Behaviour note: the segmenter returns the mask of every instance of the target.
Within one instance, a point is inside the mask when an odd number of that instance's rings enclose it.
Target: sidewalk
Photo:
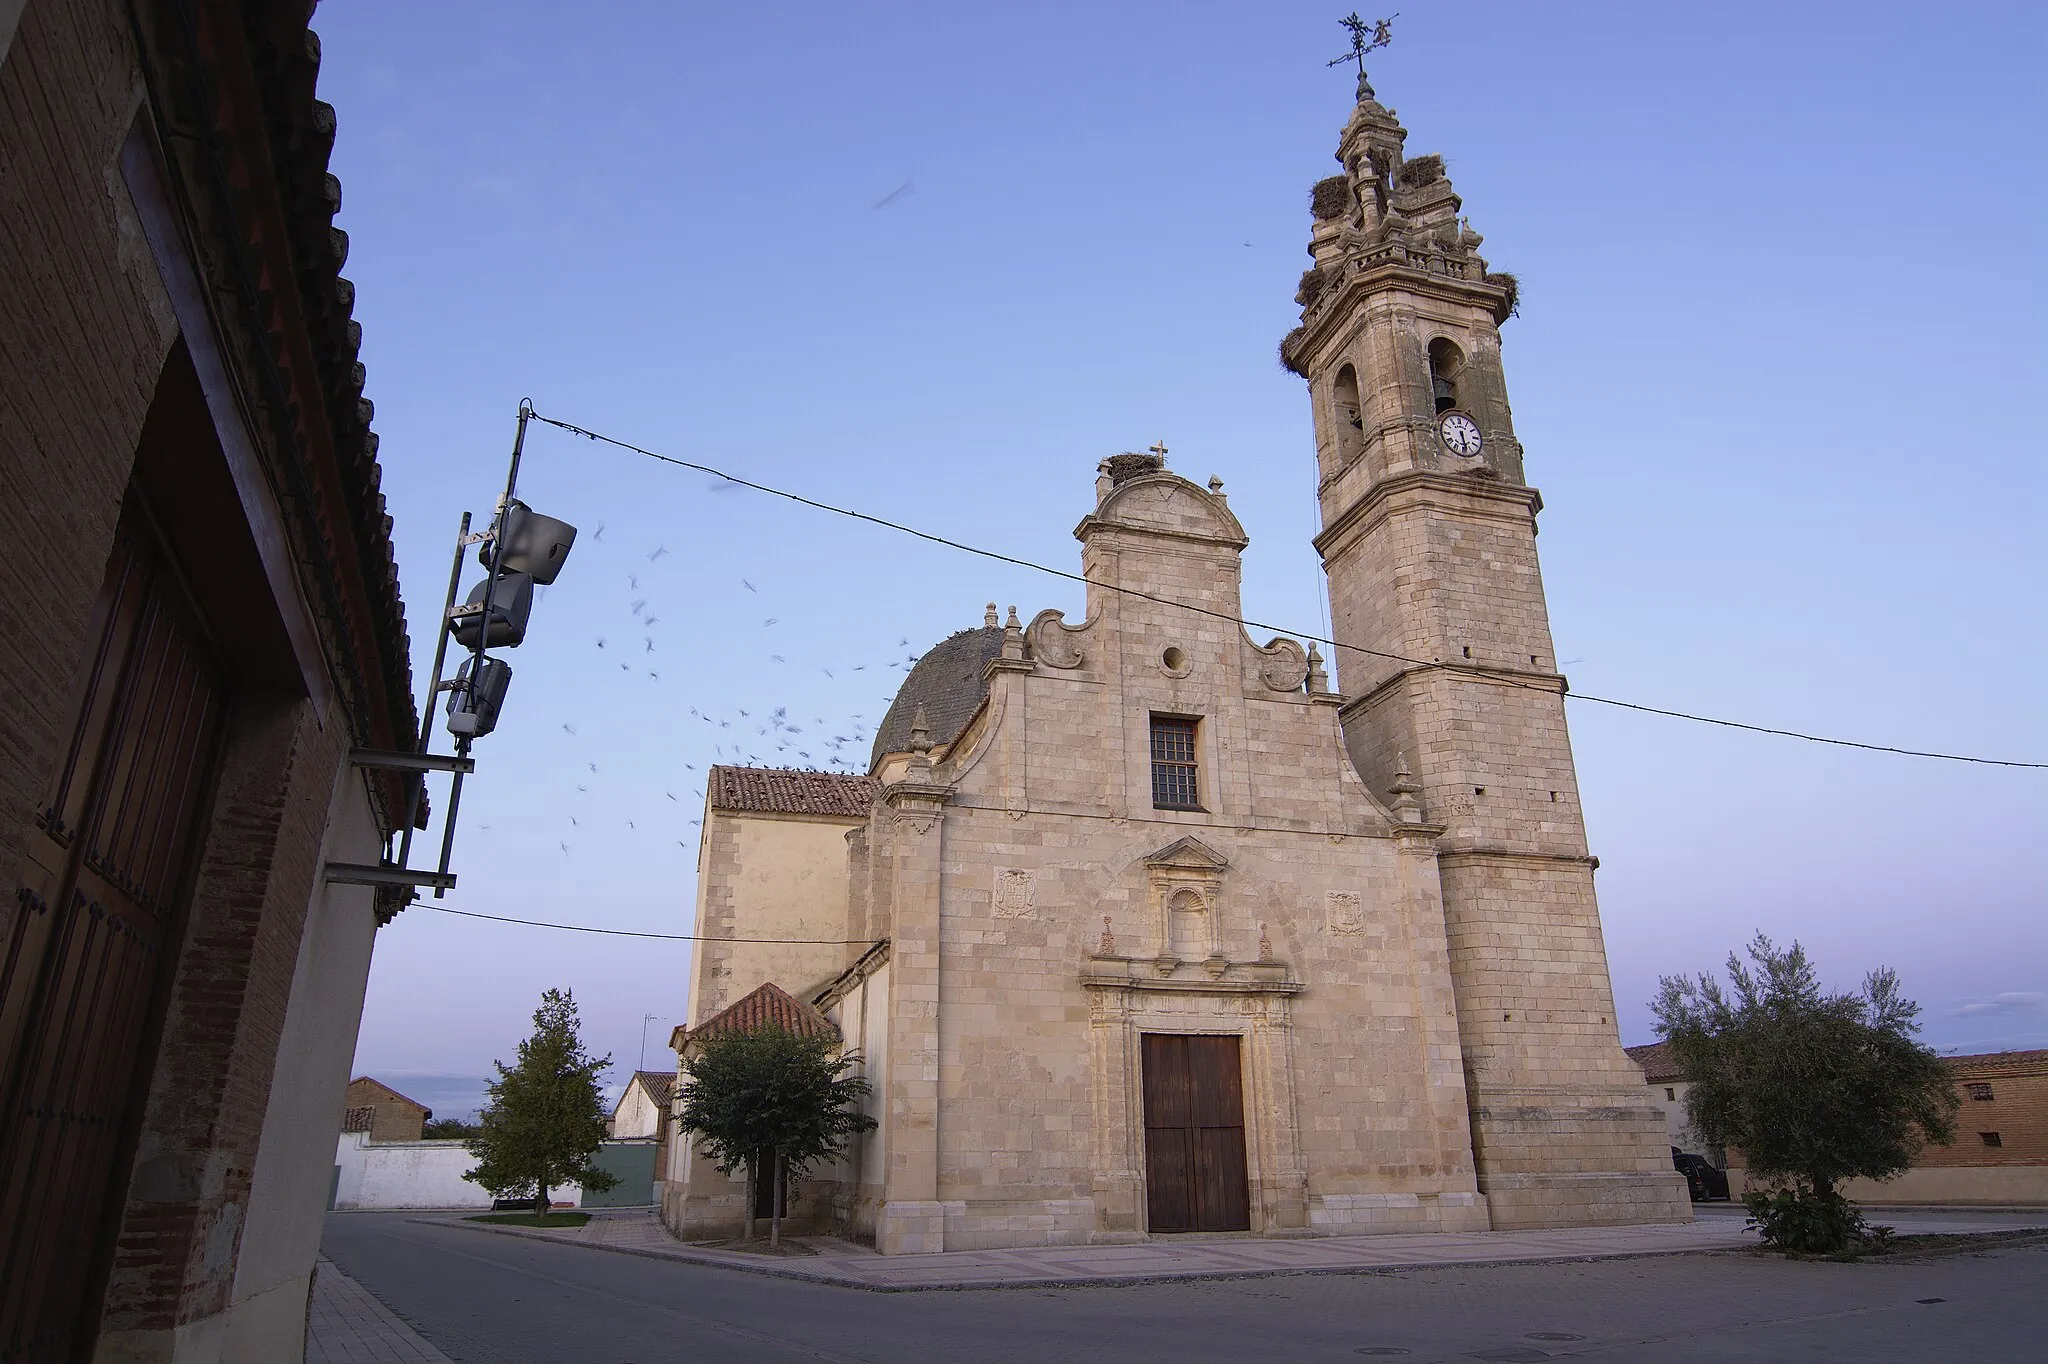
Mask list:
[[[448,1357],[421,1337],[323,1255],[318,1260],[309,1314],[307,1364],[452,1364]]]
[[[1361,1236],[1276,1240],[1245,1237],[1165,1239],[1136,1245],[1047,1247],[882,1257],[870,1248],[828,1237],[794,1238],[818,1253],[809,1258],[777,1258],[689,1245],[672,1238],[651,1211],[594,1216],[584,1227],[557,1231],[480,1224],[456,1218],[423,1219],[483,1232],[549,1240],[605,1251],[719,1266],[749,1272],[886,1292],[989,1287],[1038,1287],[1384,1270],[1427,1267],[1649,1256],[1738,1248],[1752,1244],[1741,1207],[1707,1209],[1690,1224],[1480,1233]],[[1885,1217],[1902,1234],[1982,1231],[2048,1226],[2048,1212],[1961,1214],[1902,1211]]]

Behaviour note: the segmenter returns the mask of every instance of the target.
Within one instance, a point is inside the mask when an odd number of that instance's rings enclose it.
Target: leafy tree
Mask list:
[[[1766,1241],[1794,1251],[1835,1252],[1871,1231],[1835,1186],[1847,1178],[1888,1179],[1908,1169],[1924,1142],[1952,1142],[1958,1099],[1944,1062],[1916,1039],[1919,1005],[1901,995],[1897,974],[1886,967],[1869,972],[1859,993],[1825,994],[1801,946],[1780,950],[1761,932],[1747,947],[1748,965],[1732,952],[1728,960],[1729,992],[1712,975],[1662,978],[1653,1008],[1679,1067],[1691,1082],[1686,1101],[1691,1123],[1706,1141],[1741,1147],[1751,1173],[1787,1185],[1775,1195],[1754,1191],[1744,1198]]]
[[[753,1237],[757,1189],[763,1176],[772,1179],[771,1244],[778,1244],[787,1178],[805,1173],[813,1163],[838,1157],[850,1136],[875,1128],[876,1121],[858,1109],[871,1090],[866,1079],[845,1073],[857,1062],[853,1055],[833,1055],[836,1044],[830,1037],[802,1035],[777,1027],[714,1036],[683,1067],[689,1078],[678,1119],[681,1130],[698,1135],[702,1149],[725,1174],[745,1164],[748,1174],[746,1237]]]
[[[429,1121],[423,1125],[422,1138],[429,1140],[448,1140],[467,1139],[481,1131],[479,1123],[459,1118],[447,1118]]]
[[[519,1045],[516,1065],[494,1062],[499,1076],[487,1086],[490,1102],[479,1114],[478,1132],[465,1143],[479,1164],[463,1176],[503,1199],[533,1194],[537,1213],[547,1213],[553,1188],[575,1182],[591,1193],[614,1188],[619,1179],[590,1163],[607,1132],[597,1077],[610,1066],[610,1057],[592,1058],[585,1052],[572,991],[546,990],[533,1017],[534,1033]]]

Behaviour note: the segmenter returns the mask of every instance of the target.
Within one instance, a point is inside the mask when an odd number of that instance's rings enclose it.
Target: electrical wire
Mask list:
[[[826,945],[839,946],[872,943],[870,939],[829,940],[825,939],[739,938],[612,929],[538,921],[457,909],[415,899],[412,904],[447,914],[521,925],[605,935],[677,941],[748,944],[791,945]]]
[[[1997,759],[1857,741],[1691,713],[1563,689],[1563,683],[1531,683],[1493,667],[1413,658],[1231,615],[1124,586],[1091,580],[1082,575],[959,541],[876,516],[735,476],[715,467],[669,455],[535,412],[534,420],[660,462],[682,467],[824,512],[867,523],[968,554],[1225,621],[1249,629],[1262,630],[1408,666],[1463,673],[1501,684],[1558,695],[1560,689],[1570,699],[1707,725],[1851,749],[1995,767],[2048,770],[2048,762]]]

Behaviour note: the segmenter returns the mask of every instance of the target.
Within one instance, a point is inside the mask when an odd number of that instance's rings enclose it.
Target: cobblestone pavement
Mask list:
[[[1726,1253],[1656,1254],[1635,1258],[1377,1268],[1256,1278],[878,1293],[639,1254],[593,1254],[578,1245],[478,1232],[401,1215],[345,1214],[328,1218],[325,1252],[457,1364],[641,1364],[829,1360],[846,1364],[1107,1361],[1128,1364],[1285,1360],[1321,1364],[1377,1356],[1425,1363],[1567,1359],[1649,1364],[1768,1364],[1836,1360],[1870,1364],[2034,1358],[2048,1326],[2048,1247],[2012,1247],[1906,1262],[1811,1263]],[[1895,1226],[2013,1224],[2044,1219],[1886,1215]]]
[[[310,1306],[307,1364],[451,1364],[447,1356],[427,1342],[324,1255],[318,1262]]]
[[[892,1257],[834,1238],[802,1238],[801,1243],[818,1253],[810,1258],[779,1258],[687,1245],[674,1240],[649,1211],[599,1215],[581,1228],[558,1230],[488,1227],[449,1217],[450,1225],[632,1254],[713,1264],[749,1272],[884,1291],[981,1286],[1011,1287],[1336,1272],[1429,1266],[1650,1255],[1736,1248],[1752,1243],[1740,1206],[1708,1207],[1690,1224],[1538,1231],[1338,1237],[1276,1241],[1241,1237],[1179,1238],[1126,1246],[1045,1247]],[[1883,1215],[1900,1233],[1973,1231],[2048,1225],[2048,1210],[2032,1213],[1914,1211]]]

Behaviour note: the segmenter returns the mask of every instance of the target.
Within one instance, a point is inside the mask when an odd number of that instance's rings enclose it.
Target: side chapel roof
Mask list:
[[[798,1000],[771,982],[767,982],[685,1034],[687,1042],[698,1042],[729,1033],[742,1033],[775,1027],[801,1035],[839,1037],[839,1029],[818,1010]]]
[[[710,768],[707,789],[711,809],[728,811],[832,815],[863,818],[869,814],[877,787],[868,776],[795,769],[750,768],[719,765]]]

